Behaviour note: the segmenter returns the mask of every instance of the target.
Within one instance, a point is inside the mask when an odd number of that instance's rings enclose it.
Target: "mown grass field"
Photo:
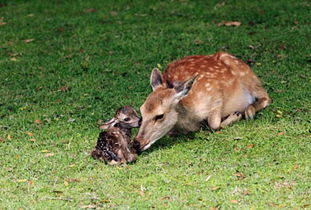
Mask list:
[[[31,1],[1,0],[0,6],[0,209],[61,209],[94,208],[141,209],[146,208],[195,209],[199,208],[224,209],[264,209],[279,208],[298,209],[311,207],[311,49],[310,45],[311,35],[311,2],[306,0],[258,1],[239,0],[217,1],[195,1],[185,0],[159,1],[151,0],[139,1],[133,0],[51,1],[35,0]],[[151,90],[149,86],[149,75],[153,67],[160,66],[164,69],[167,63],[184,56],[198,54],[210,54],[220,50],[229,52],[250,63],[274,101],[272,105],[258,114],[254,121],[242,121],[213,134],[206,127],[194,134],[177,138],[163,138],[141,155],[136,163],[118,167],[111,167],[92,159],[89,154],[95,143],[99,131],[97,122],[111,117],[116,109],[123,105],[130,105],[138,109]],[[237,21],[241,23],[239,27],[226,26],[218,23]]]

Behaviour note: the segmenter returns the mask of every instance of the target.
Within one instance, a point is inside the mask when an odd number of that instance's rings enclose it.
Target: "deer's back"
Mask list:
[[[185,107],[196,113],[200,113],[204,119],[209,111],[218,106],[222,106],[224,116],[229,114],[233,111],[242,111],[248,105],[254,101],[254,95],[252,95],[253,90],[261,86],[260,82],[249,67],[244,62],[225,52],[219,52],[212,55],[204,55],[188,56],[169,64],[163,75],[163,79],[169,84],[173,84],[177,82],[184,82],[195,76],[198,76],[196,81],[189,93],[181,102]]]

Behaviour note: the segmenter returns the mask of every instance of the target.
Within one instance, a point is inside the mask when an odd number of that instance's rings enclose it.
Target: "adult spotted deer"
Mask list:
[[[260,81],[247,64],[233,56],[224,52],[218,52],[212,55],[202,55],[188,56],[174,62],[170,63],[162,75],[158,69],[152,70],[150,81],[153,91],[148,97],[140,109],[142,116],[142,123],[136,138],[136,145],[139,150],[146,150],[156,141],[168,133],[176,130],[184,132],[199,130],[202,121],[207,120],[208,124],[211,129],[218,129],[240,120],[243,116],[247,119],[253,119],[256,112],[264,108],[270,104],[271,100],[266,92],[263,88]]]

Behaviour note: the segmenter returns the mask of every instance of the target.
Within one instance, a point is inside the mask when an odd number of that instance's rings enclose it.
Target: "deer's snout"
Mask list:
[[[145,142],[144,138],[140,136],[136,136],[133,143],[133,148],[136,150],[137,154],[140,154],[145,144],[144,142]]]

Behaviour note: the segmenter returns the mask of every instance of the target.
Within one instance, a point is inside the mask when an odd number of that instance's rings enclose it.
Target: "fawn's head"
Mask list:
[[[126,129],[139,127],[140,123],[140,119],[134,109],[128,106],[124,106],[124,107],[119,108],[116,112],[114,117],[112,119],[105,123],[100,126],[100,129],[109,129],[113,127],[115,127],[126,128]]]
[[[141,150],[145,150],[149,148],[153,143],[165,135],[174,127],[177,122],[178,118],[178,113],[176,110],[177,105],[181,99],[187,95],[191,88],[194,82],[196,77],[182,83],[174,84],[172,88],[168,87],[168,85],[163,82],[163,77],[158,69],[154,69],[151,74],[150,82],[153,92],[149,95],[144,103],[140,109],[142,116],[142,123],[137,136],[136,141],[137,147]]]

